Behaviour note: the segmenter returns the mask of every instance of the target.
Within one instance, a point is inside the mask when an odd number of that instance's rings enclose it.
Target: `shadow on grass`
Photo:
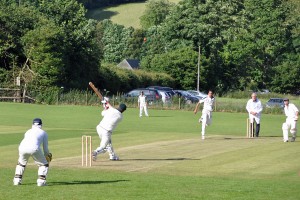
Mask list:
[[[152,115],[148,117],[153,118],[162,118],[171,117],[175,117],[173,116],[152,116]]]
[[[122,161],[166,161],[170,160],[174,161],[178,160],[176,161],[189,160],[201,160],[199,159],[183,158],[168,158],[162,159],[152,158],[154,159],[148,158],[148,159],[146,158],[144,159],[124,159],[120,160],[120,161],[124,160]]]
[[[65,185],[84,185],[93,184],[91,185],[97,184],[101,184],[116,183],[121,182],[128,181],[130,180],[121,180],[105,181],[96,180],[94,181],[84,181],[80,180],[80,181],[75,180],[73,181],[63,181],[53,182],[49,182],[49,185],[48,186]]]
[[[86,14],[87,18],[88,18],[96,20],[100,20],[101,21],[105,19],[110,19],[114,16],[119,14],[118,12],[110,11],[102,9],[95,9],[90,11]]]
[[[243,139],[242,140],[246,139],[255,140],[259,139],[274,138],[279,138],[283,136],[260,136],[258,137],[249,138],[247,137],[229,137],[219,138],[217,139],[231,140],[239,140]],[[209,138],[211,139],[215,139],[217,138]]]

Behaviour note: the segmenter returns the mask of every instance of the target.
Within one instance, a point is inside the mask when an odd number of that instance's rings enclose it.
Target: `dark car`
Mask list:
[[[266,104],[266,107],[269,108],[279,107],[280,108],[284,108],[284,102],[282,98],[270,98]]]
[[[124,98],[128,100],[131,99],[137,99],[139,95],[140,95],[143,90],[144,94],[147,98],[148,103],[150,104],[156,101],[161,99],[161,97],[158,91],[154,89],[143,88],[140,88],[132,90],[131,91],[123,95]]]
[[[200,102],[198,101],[200,100],[196,97],[192,95],[188,92],[183,90],[174,90],[175,94],[176,95],[183,98],[187,104],[194,103]]]
[[[151,89],[153,89],[166,92],[169,96],[173,96],[175,93],[173,90],[173,88],[162,86],[150,86],[146,88]]]

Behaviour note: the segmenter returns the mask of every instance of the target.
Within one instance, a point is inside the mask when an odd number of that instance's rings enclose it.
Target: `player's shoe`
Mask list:
[[[46,181],[46,180],[41,179],[37,179],[37,186],[42,187],[43,186],[47,186]]]
[[[22,179],[18,178],[14,178],[13,180],[13,184],[16,185],[21,185]]]
[[[288,142],[288,140],[284,140],[284,142]]]
[[[98,155],[97,151],[93,151],[92,154],[92,160],[95,161],[97,160],[97,153]]]
[[[41,187],[46,186],[48,185],[45,183],[37,183],[37,186]]]
[[[291,142],[295,142],[296,137],[292,137],[291,140]]]
[[[19,181],[13,181],[13,184],[16,185],[14,186],[21,185],[21,182]]]
[[[116,156],[111,156],[110,159],[112,161],[118,161],[119,159],[119,157],[115,155]]]

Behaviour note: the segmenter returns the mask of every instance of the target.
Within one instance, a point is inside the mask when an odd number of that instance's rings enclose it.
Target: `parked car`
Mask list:
[[[183,98],[186,102],[188,104],[192,103],[196,103],[199,102],[199,99],[196,97],[192,95],[188,92],[183,90],[174,90],[175,94],[176,95]]]
[[[191,94],[192,95],[196,96],[198,99],[202,99],[207,97],[207,94],[204,93],[199,91],[193,90],[188,90],[187,92]]]
[[[277,107],[284,108],[284,102],[282,98],[271,98],[267,101],[266,106],[268,108],[272,108]]]
[[[158,91],[154,89],[143,88],[139,88],[137,89],[131,90],[131,91],[123,95],[124,98],[127,99],[127,100],[136,98],[136,100],[142,91],[143,91],[145,96],[146,96],[149,104],[150,104],[156,101],[161,99],[161,96]]]
[[[171,103],[171,98],[172,96],[168,93],[167,92],[162,90],[158,90],[159,94],[160,92],[161,98],[161,99],[164,104]]]
[[[173,88],[162,86],[148,86],[150,87],[146,87],[150,89],[155,89],[161,91],[165,91],[166,92],[171,96],[172,96],[176,93],[173,91]]]

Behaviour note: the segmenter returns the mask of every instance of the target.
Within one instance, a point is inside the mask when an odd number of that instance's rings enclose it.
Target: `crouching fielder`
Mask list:
[[[105,104],[104,111],[103,109],[102,114],[103,118],[99,124],[96,128],[98,134],[101,141],[100,140],[100,145],[97,149],[93,151],[92,155],[93,161],[96,161],[97,157],[97,155],[103,153],[108,152],[110,157],[110,160],[119,160],[119,158],[115,153],[112,144],[111,136],[113,131],[116,127],[118,123],[123,119],[122,113],[126,110],[126,105],[124,104],[120,104],[118,108],[116,109],[109,104],[109,102],[105,100],[101,102]]]
[[[21,185],[23,176],[28,159],[31,157],[35,160],[35,163],[39,166],[38,173],[37,186],[46,186],[46,178],[48,173],[49,163],[52,159],[52,155],[48,149],[48,136],[46,132],[42,128],[42,120],[39,118],[35,118],[33,121],[32,128],[25,133],[24,138],[21,142],[19,146],[19,157],[15,172],[15,176],[13,180],[14,185]],[[43,143],[43,152],[40,147]]]
[[[289,99],[285,98],[284,101],[284,111],[287,118],[286,117],[286,122],[282,124],[283,136],[283,140],[284,142],[288,142],[289,140],[289,134],[288,136],[289,129],[292,135],[291,142],[294,142],[296,138],[297,128],[296,124],[298,119],[299,110],[298,109],[294,104],[290,103],[289,104]]]
[[[194,114],[196,114],[198,110],[200,104],[203,103],[204,103],[203,109],[202,111],[202,115],[200,119],[199,120],[200,123],[202,123],[202,130],[201,132],[203,141],[205,138],[205,130],[206,126],[210,125],[212,122],[212,115],[213,107],[215,99],[213,96],[213,92],[210,90],[208,93],[207,97],[206,97],[198,102],[194,111]]]

